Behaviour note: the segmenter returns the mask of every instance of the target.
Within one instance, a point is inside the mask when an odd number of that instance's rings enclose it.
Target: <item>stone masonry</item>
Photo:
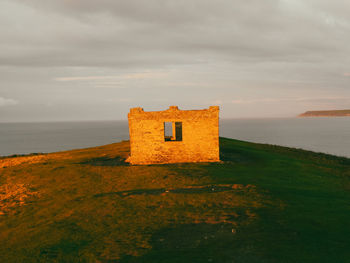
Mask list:
[[[177,106],[170,106],[169,110],[161,111],[146,112],[141,108],[131,108],[128,116],[130,140],[130,148],[131,154],[127,161],[133,164],[151,164],[174,163],[197,162],[216,162],[220,161],[219,156],[219,106],[210,106],[209,109],[199,110],[179,110]]]

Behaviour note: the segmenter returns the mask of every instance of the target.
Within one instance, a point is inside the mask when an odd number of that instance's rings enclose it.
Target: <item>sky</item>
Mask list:
[[[342,0],[135,0],[0,0],[0,122],[100,120],[125,120],[130,107],[142,107],[147,111],[167,109],[169,105],[178,105],[180,109],[200,109],[219,104],[221,118],[270,118],[293,117],[308,110],[350,109],[350,1]]]

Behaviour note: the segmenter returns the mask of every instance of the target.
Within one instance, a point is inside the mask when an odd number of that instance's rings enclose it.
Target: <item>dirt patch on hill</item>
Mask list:
[[[29,186],[24,184],[17,184],[9,183],[11,184],[7,184],[0,186],[0,216],[8,213],[18,207],[21,206],[25,205],[29,198],[33,197],[38,195],[38,192],[31,190]]]

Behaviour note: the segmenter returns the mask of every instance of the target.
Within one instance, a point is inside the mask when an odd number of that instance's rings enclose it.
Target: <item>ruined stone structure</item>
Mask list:
[[[133,164],[150,164],[171,163],[194,162],[219,162],[219,106],[212,106],[208,109],[200,110],[179,110],[177,106],[170,106],[169,110],[161,111],[146,112],[141,108],[132,108],[128,114],[130,141],[130,148],[131,154],[127,161]]]

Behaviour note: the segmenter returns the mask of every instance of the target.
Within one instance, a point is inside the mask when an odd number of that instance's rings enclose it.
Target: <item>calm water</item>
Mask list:
[[[306,149],[321,152],[350,157],[350,118],[345,117],[343,118],[328,118],[254,119],[245,119],[221,120],[220,125],[220,136],[255,142],[274,144]],[[95,121],[93,122],[63,122],[41,123],[0,123],[0,156],[38,152],[50,152],[103,145],[128,139],[128,126],[127,121]]]

